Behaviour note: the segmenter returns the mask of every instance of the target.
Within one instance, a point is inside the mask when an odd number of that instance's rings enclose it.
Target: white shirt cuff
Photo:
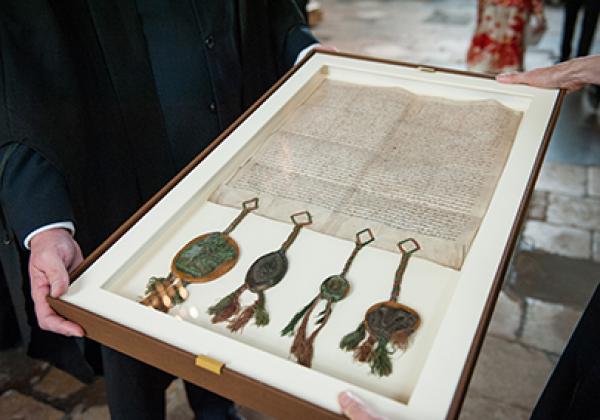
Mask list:
[[[33,237],[39,233],[52,229],[59,228],[63,228],[71,232],[72,236],[75,232],[75,228],[73,223],[69,221],[59,222],[46,225],[39,228],[28,234],[24,240],[24,245],[25,249],[30,250],[30,243]]]
[[[319,43],[315,43],[307,47],[300,51],[300,52],[297,56],[296,61],[295,59],[294,65],[298,64],[308,53],[320,45]]]

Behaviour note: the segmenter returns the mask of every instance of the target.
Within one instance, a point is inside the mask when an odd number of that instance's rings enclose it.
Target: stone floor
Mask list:
[[[600,133],[599,116],[590,108],[582,94],[574,94],[567,98],[540,176],[521,238],[496,308],[466,399],[460,419],[526,419],[576,322],[598,282],[600,270]],[[464,69],[464,56],[474,26],[475,0],[320,0],[324,21],[314,30],[323,42],[337,46],[340,50],[401,60]],[[19,350],[0,351],[0,419],[108,419],[102,380],[84,385],[48,365],[25,358]],[[549,29],[538,46],[529,49],[526,61],[527,68],[549,65],[556,60],[561,29],[562,9],[548,7],[547,12]],[[167,394],[169,419],[187,419],[192,417],[185,400],[181,382],[175,382]],[[244,415],[251,420],[264,417],[245,410]],[[599,36],[593,52],[600,53]]]

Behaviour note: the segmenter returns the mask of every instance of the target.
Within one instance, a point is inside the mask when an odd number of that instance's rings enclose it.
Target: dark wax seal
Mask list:
[[[284,252],[281,249],[264,255],[255,261],[249,269],[247,273],[245,282],[253,292],[258,292],[266,290],[278,284],[286,274],[288,266],[288,262]]]
[[[398,304],[392,305],[387,302],[369,311],[366,316],[366,320],[368,329],[374,336],[378,338],[389,339],[394,333],[402,331],[413,331],[418,327],[420,320],[418,314],[409,308]]]

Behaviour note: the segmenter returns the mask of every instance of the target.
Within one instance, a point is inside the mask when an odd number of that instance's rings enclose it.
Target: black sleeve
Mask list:
[[[311,45],[319,42],[308,27],[303,14],[296,0],[277,0],[272,2],[272,13],[271,20],[273,23],[273,34],[277,37],[283,36],[282,60],[283,68],[288,69],[293,66],[298,55],[302,50]]]
[[[243,106],[248,108],[283,75],[293,66],[298,55],[304,48],[318,42],[307,27],[306,22],[295,0],[239,0],[238,5],[240,29],[239,37],[240,43],[240,57],[242,66]]]
[[[291,68],[294,64],[299,53],[308,46],[318,43],[318,41],[306,25],[301,24],[292,28],[287,35],[284,53],[284,65]]]
[[[306,22],[307,21],[308,22],[307,6],[309,1],[310,0],[295,0],[295,2],[300,10]]]
[[[74,222],[74,218],[65,181],[57,169],[41,156],[25,145],[18,145],[7,161],[0,187],[0,199],[8,225],[14,232],[21,245],[28,234],[37,229],[52,223],[69,221]],[[0,146],[0,161],[11,146],[10,145]]]

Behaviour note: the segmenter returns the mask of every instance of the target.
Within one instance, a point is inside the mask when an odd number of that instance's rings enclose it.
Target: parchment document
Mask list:
[[[314,217],[311,229],[352,241],[357,231],[370,227],[376,238],[373,246],[397,252],[397,241],[412,237],[421,243],[419,256],[455,269],[460,269],[487,208],[513,142],[522,114],[493,101],[459,101],[416,95],[399,88],[375,87],[325,80],[304,104],[298,107],[241,168],[212,194],[211,202],[238,207],[242,201],[257,196],[261,199],[258,214],[288,223],[291,213],[308,209]]]

